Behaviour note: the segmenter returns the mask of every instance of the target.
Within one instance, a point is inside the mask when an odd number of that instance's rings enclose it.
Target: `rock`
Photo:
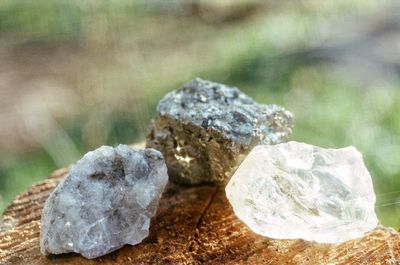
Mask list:
[[[195,79],[181,88],[166,95],[158,104],[156,116],[153,121],[150,132],[147,137],[146,146],[154,148],[163,153],[167,164],[169,175],[173,181],[185,184],[215,183],[220,184],[226,184],[235,168],[244,156],[255,146],[261,144],[275,144],[287,140],[292,130],[292,114],[281,107],[276,105],[266,105],[258,104],[236,88],[200,79]]]
[[[47,200],[43,209],[41,221],[40,244],[42,255],[74,252],[82,254],[85,258],[93,258],[101,256],[120,248],[126,244],[134,245],[140,243],[148,234],[150,220],[156,212],[159,200],[168,180],[167,169],[161,153],[152,149],[134,149],[123,144],[115,148],[103,146],[87,154],[72,167],[68,175],[57,187]]]
[[[340,149],[326,149],[298,142],[290,142],[271,146],[267,145],[258,146],[253,149],[234,174],[226,187],[226,193],[236,215],[256,233],[276,239],[294,239],[299,238],[324,243],[338,243],[360,237],[377,226],[378,222],[374,209],[375,198],[371,177],[363,162],[361,154],[353,147],[348,147]]]

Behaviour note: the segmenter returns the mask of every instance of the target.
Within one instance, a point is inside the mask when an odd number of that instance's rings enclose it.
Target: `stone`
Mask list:
[[[297,142],[290,142],[274,145],[264,145],[256,146],[249,154],[234,174],[226,187],[226,195],[236,215],[256,233],[275,239],[301,239],[323,243],[338,243],[360,237],[377,226],[378,222],[374,209],[376,199],[370,174],[363,163],[362,155],[353,147],[349,147],[338,149],[328,149]]]
[[[107,146],[103,146],[83,156],[71,169],[66,177],[51,194],[45,203],[42,213],[41,223],[40,242],[41,251],[43,255],[76,252],[87,258],[94,258],[104,255],[122,247],[126,244],[134,245],[139,243],[148,236],[151,217],[155,215],[161,195],[168,180],[167,169],[162,154],[154,149],[140,149],[132,148],[126,145],[120,145],[115,148]]]
[[[261,144],[276,144],[287,140],[292,131],[292,114],[280,106],[259,104],[236,88],[197,78],[178,89],[167,94],[158,104],[157,111],[146,140],[146,146],[157,149],[164,155],[171,180],[175,182],[192,185],[204,183],[226,184],[234,170],[241,160],[254,146]]]

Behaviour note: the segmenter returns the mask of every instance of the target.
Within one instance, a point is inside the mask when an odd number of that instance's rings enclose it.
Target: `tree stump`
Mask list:
[[[255,234],[235,216],[222,188],[207,185],[192,187],[179,186],[175,184],[169,183],[160,202],[159,208],[151,224],[149,237],[136,246],[127,246],[105,256],[91,260],[86,259],[77,254],[52,255],[47,257],[41,255],[39,248],[40,214],[45,200],[60,181],[68,172],[68,167],[57,171],[44,181],[33,186],[26,192],[18,196],[6,210],[3,217],[0,221],[0,264],[42,265],[47,264],[77,264],[81,265],[100,264],[358,264],[400,264],[400,234],[392,229],[378,228],[361,238],[340,244],[322,244],[309,242],[302,240],[275,240]]]

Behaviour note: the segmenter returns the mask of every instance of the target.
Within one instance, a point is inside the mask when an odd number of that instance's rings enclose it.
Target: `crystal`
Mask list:
[[[167,94],[158,104],[156,116],[153,121],[150,132],[147,137],[146,145],[162,152],[165,158],[171,180],[186,184],[214,183],[221,184],[226,184],[239,161],[257,144],[273,144],[288,140],[292,130],[292,114],[280,106],[259,104],[236,88],[197,78],[178,89]]]
[[[353,147],[349,147],[338,149],[328,149],[297,142],[290,142],[274,145],[264,145],[256,146],[249,154],[234,174],[226,187],[226,195],[236,215],[256,233],[275,239],[301,239],[325,243],[338,243],[363,236],[364,233],[373,229],[377,226],[378,220],[374,211],[375,197],[371,177],[363,162],[361,154]]]
[[[159,200],[168,180],[167,169],[161,153],[153,149],[135,149],[125,145],[120,145],[115,148],[107,146],[103,146],[83,156],[71,169],[69,173],[48,198],[42,212],[40,239],[41,251],[43,255],[76,252],[87,258],[95,258],[116,250],[126,244],[134,245],[139,243],[148,236],[150,221],[157,209]]]

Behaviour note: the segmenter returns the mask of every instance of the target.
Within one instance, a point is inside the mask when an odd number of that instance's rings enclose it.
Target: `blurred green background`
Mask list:
[[[319,1],[315,0],[293,1],[160,1],[40,1],[2,0],[0,6],[0,212],[18,194],[34,183],[46,177],[54,170],[74,162],[84,153],[104,144],[131,143],[143,140],[157,103],[165,93],[196,77],[200,77],[236,86],[260,102],[281,104],[295,114],[295,125],[292,139],[326,147],[340,147],[353,145],[362,152],[373,179],[377,196],[376,210],[382,223],[396,228],[400,226],[400,106],[399,74],[400,70],[400,10],[395,1]]]

